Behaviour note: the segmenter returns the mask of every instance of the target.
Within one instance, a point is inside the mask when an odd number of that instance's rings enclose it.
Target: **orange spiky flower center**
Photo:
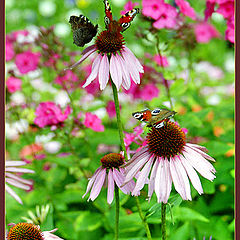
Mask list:
[[[106,155],[101,159],[102,167],[105,168],[109,169],[110,168],[119,168],[124,162],[124,158],[121,154],[115,153],[110,153]]]

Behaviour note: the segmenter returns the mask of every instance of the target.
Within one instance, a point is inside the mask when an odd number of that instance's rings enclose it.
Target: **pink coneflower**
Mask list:
[[[121,85],[126,89],[129,89],[131,84],[131,78],[136,84],[140,84],[140,77],[139,73],[143,73],[143,68],[138,60],[131,51],[124,44],[124,39],[122,33],[125,30],[130,26],[130,23],[139,11],[139,9],[134,9],[123,16],[117,21],[113,20],[112,16],[111,9],[107,1],[105,1],[105,22],[107,30],[105,30],[99,33],[95,41],[95,44],[88,47],[82,52],[82,58],[76,63],[71,67],[71,69],[83,62],[87,57],[95,53],[95,58],[93,62],[92,67],[91,73],[88,77],[83,87],[88,86],[94,79],[98,78],[101,91],[105,88],[110,77],[117,88],[118,91]]]
[[[134,190],[132,191],[132,195],[136,195],[141,190],[148,179],[150,174],[148,189],[148,197],[151,198],[154,190],[159,202],[167,203],[171,190],[173,181],[176,190],[184,200],[191,200],[191,195],[189,179],[199,194],[203,194],[201,183],[196,171],[200,173],[205,178],[211,181],[215,178],[215,169],[207,160],[215,161],[214,159],[205,153],[206,148],[195,144],[186,143],[185,135],[181,128],[176,124],[170,121],[166,121],[164,126],[160,128],[152,128],[147,136],[147,145],[134,155],[130,161],[124,165],[126,173],[124,183],[128,183],[130,181],[138,174],[138,178]]]
[[[21,204],[22,204],[22,202],[21,198],[17,195],[15,191],[10,188],[7,184],[7,183],[18,188],[20,188],[26,190],[30,190],[32,183],[32,181],[24,179],[16,175],[18,173],[22,174],[23,173],[34,173],[34,171],[29,169],[23,168],[19,168],[19,166],[22,166],[27,164],[26,162],[22,161],[8,161],[8,159],[5,163],[5,183],[6,181],[5,187],[6,191]]]
[[[15,240],[19,239],[33,240],[31,239],[38,240],[63,240],[63,239],[51,233],[57,231],[57,229],[54,229],[50,231],[44,231],[42,232],[39,226],[31,223],[19,223],[17,224],[10,224],[8,225],[13,225],[10,229],[7,236],[7,240]]]
[[[123,168],[119,168],[123,163],[124,165],[124,158],[122,154],[115,153],[111,153],[106,155],[101,159],[102,166],[98,168],[90,179],[87,188],[86,192],[83,196],[83,199],[84,198],[91,188],[91,192],[88,200],[90,200],[94,201],[97,197],[102,189],[103,185],[107,185],[108,190],[107,193],[107,201],[110,205],[112,203],[114,195],[114,189],[117,185],[123,193],[128,194],[133,190],[134,186],[134,182],[130,180],[126,185],[122,187],[124,180],[124,170]]]

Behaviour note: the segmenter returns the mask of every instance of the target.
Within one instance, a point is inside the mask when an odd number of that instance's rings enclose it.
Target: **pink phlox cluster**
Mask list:
[[[234,17],[230,18],[227,22],[227,29],[225,33],[225,39],[231,41],[229,42],[235,43],[235,26]]]
[[[159,66],[164,67],[168,67],[169,65],[167,58],[167,57],[160,55],[155,55],[153,59],[154,59],[154,60]]]
[[[29,50],[24,52],[23,52],[16,55],[15,62],[16,65],[18,69],[21,74],[25,74],[31,71],[33,71],[37,69],[40,59],[41,54],[39,52],[35,53],[34,53]]]
[[[66,70],[64,73],[64,75],[60,75],[56,77],[54,82],[57,84],[61,85],[63,88],[67,88],[71,89],[74,88],[75,83],[78,81],[78,77],[75,73],[70,70]]]
[[[13,59],[15,55],[13,44],[13,43],[6,39],[5,52],[5,57],[6,61],[9,61]]]
[[[96,115],[89,112],[88,111],[85,115],[85,119],[83,124],[88,128],[89,128],[97,132],[101,132],[104,131],[104,127],[101,122],[101,119]]]
[[[175,0],[175,2],[178,6],[180,8],[180,12],[184,15],[189,17],[194,20],[196,20],[197,17],[195,11],[190,5],[188,1],[182,0]]]
[[[116,116],[115,104],[114,101],[110,101],[107,103],[106,110],[107,112],[109,117],[112,118]],[[121,106],[120,104],[120,108],[121,110]]]
[[[41,128],[42,128],[48,125],[56,125],[60,123],[62,123],[67,119],[69,114],[71,113],[71,109],[69,105],[66,108],[64,112],[62,112],[61,108],[53,102],[47,101],[48,102],[44,102],[40,103],[35,112],[36,117],[34,121],[35,124]]]
[[[156,86],[155,84],[151,83],[147,84],[143,87],[143,88],[141,92],[141,99],[145,101],[151,101],[153,98],[158,97],[160,91]]]
[[[124,10],[119,13],[122,15],[123,15],[127,12],[131,10],[136,6],[140,4],[138,3],[133,3],[132,1],[128,1],[124,6]]]
[[[21,87],[22,83],[21,79],[13,77],[14,76],[10,76],[7,80],[6,82],[7,90],[11,93],[13,93],[19,90],[21,90]]]
[[[48,60],[44,62],[44,65],[48,67],[54,67],[56,64],[59,58],[60,60],[61,56],[59,54],[55,53],[51,55]]]

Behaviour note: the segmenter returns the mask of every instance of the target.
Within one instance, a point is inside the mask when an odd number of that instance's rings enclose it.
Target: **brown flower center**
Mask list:
[[[108,30],[105,30],[98,35],[95,43],[97,47],[98,50],[102,53],[115,53],[123,49],[124,39],[121,33],[116,31],[113,32]]]
[[[38,226],[28,223],[19,223],[10,228],[7,238],[7,240],[44,240],[43,235]]]
[[[115,153],[111,153],[106,155],[101,159],[102,167],[105,168],[119,168],[124,162],[124,158],[121,154]]]
[[[160,157],[168,158],[173,157],[178,154],[181,153],[186,143],[186,138],[184,133],[181,128],[174,123],[170,121],[166,121],[163,127],[159,128],[155,128],[153,127],[150,131],[147,136],[148,146],[149,151],[154,154]]]

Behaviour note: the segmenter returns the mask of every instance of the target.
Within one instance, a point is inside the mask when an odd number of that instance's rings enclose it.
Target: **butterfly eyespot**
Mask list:
[[[110,22],[110,19],[106,16],[105,15],[104,21],[106,26],[108,26]]]
[[[161,109],[155,109],[150,113],[155,114],[159,114],[161,111]]]
[[[121,26],[123,28],[122,32],[126,30],[131,24],[129,23],[122,23]]]
[[[141,113],[133,113],[133,115],[132,113],[133,117],[139,120],[141,120],[143,118],[143,114]]]

